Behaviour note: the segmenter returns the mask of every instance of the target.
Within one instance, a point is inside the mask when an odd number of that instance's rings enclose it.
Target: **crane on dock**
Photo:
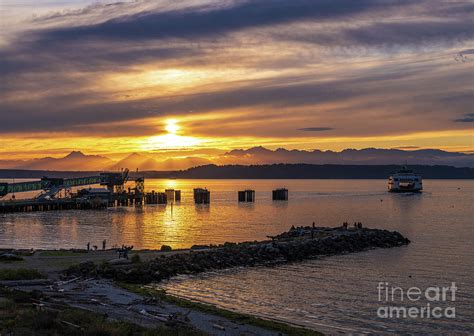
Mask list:
[[[123,190],[123,186],[129,179],[129,170],[127,169],[120,172],[107,172],[92,176],[69,178],[56,178],[44,177],[40,180],[36,181],[9,183],[0,183],[0,198],[1,198],[9,194],[13,194],[27,192],[40,191],[41,193],[35,198],[40,200],[54,197],[62,190],[76,187],[100,184],[98,185],[106,186],[109,191],[113,193],[118,189]]]

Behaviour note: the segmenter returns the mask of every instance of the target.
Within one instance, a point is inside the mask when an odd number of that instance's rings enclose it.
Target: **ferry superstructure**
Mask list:
[[[409,169],[405,166],[396,173],[390,176],[388,182],[388,192],[421,192],[423,188],[422,179],[421,175],[414,173],[413,170]]]

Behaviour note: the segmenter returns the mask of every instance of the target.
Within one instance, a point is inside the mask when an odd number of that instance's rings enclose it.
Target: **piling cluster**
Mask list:
[[[181,201],[181,190],[167,189],[163,192],[157,192],[153,191],[149,192],[144,191],[144,178],[137,178],[135,188],[128,188],[128,191],[124,189],[124,185],[117,185],[112,183],[108,188],[88,188],[79,190],[76,194],[71,194],[71,198],[58,198],[22,200],[20,201],[15,200],[0,202],[0,212],[17,212],[40,211],[78,209],[99,209],[118,206],[138,206],[160,204],[164,205]],[[207,188],[194,188],[193,192],[194,204],[210,204],[211,199],[210,192]],[[255,190],[247,189],[238,191],[237,198],[239,202],[247,202],[251,203],[255,202]],[[288,201],[288,189],[284,188],[280,188],[272,191],[272,197],[273,201]]]
[[[158,192],[152,191],[153,192],[146,193],[145,196],[145,200],[146,204],[166,204],[167,202],[167,194],[162,192]]]
[[[247,189],[248,190],[238,191],[238,201],[241,202],[254,202],[255,200],[255,192],[256,191]]]
[[[272,191],[272,199],[275,201],[287,201],[288,199],[288,189],[284,188],[280,188]]]
[[[205,188],[195,188],[193,191],[194,196],[194,200],[195,204],[209,204],[210,202],[210,191]]]
[[[181,200],[181,191],[179,190],[170,189],[166,189],[165,192],[155,192],[154,190],[145,194],[145,203],[148,204],[165,204],[169,203],[180,202]]]
[[[90,262],[73,267],[66,271],[65,275],[99,276],[132,283],[141,283],[156,282],[180,274],[194,274],[207,271],[235,267],[275,264],[305,260],[324,255],[342,254],[376,248],[387,248],[405,245],[411,242],[399,233],[385,230],[369,229],[322,228],[314,227],[298,227],[274,237],[269,240],[257,242],[233,243],[227,243],[217,246],[196,246],[190,250],[169,254],[164,254],[154,260],[117,267],[106,263],[98,266]]]

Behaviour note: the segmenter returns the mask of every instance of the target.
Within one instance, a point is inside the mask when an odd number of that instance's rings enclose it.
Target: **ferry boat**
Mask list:
[[[396,173],[390,176],[388,182],[388,192],[421,192],[423,188],[422,183],[422,179],[421,175],[414,173],[413,170],[407,168],[405,165],[403,168]]]

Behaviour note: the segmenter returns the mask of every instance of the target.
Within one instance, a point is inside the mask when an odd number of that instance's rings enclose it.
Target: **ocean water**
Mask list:
[[[386,180],[146,180],[147,190],[182,189],[182,202],[175,205],[116,208],[98,211],[71,211],[16,214],[0,214],[0,247],[35,248],[85,247],[87,241],[97,245],[106,238],[109,245],[126,243],[139,248],[159,248],[163,243],[180,249],[195,244],[221,243],[231,241],[259,240],[286,230],[293,225],[310,225],[313,221],[322,226],[337,226],[344,222],[362,222],[364,226],[399,231],[413,242],[407,247],[374,250],[349,255],[335,256],[304,262],[269,268],[263,267],[222,271],[189,277],[178,277],[160,286],[172,294],[234,310],[289,322],[332,333],[474,334],[474,232],[473,227],[474,181],[458,180],[425,180],[423,194],[396,194],[386,193]],[[457,289],[454,301],[448,300],[431,302],[424,298],[414,302],[395,296],[394,301],[380,300],[377,287],[380,282],[407,290],[411,287],[418,287],[422,291],[430,287],[448,287],[454,282]],[[455,308],[455,317],[427,318],[385,318],[377,315],[378,308],[388,306],[427,307]],[[207,206],[195,206],[192,201],[193,187],[207,187],[211,192],[211,204]],[[252,204],[238,204],[236,191],[248,188],[256,189],[256,202]],[[272,202],[271,189],[284,186],[289,189],[289,202]]]

